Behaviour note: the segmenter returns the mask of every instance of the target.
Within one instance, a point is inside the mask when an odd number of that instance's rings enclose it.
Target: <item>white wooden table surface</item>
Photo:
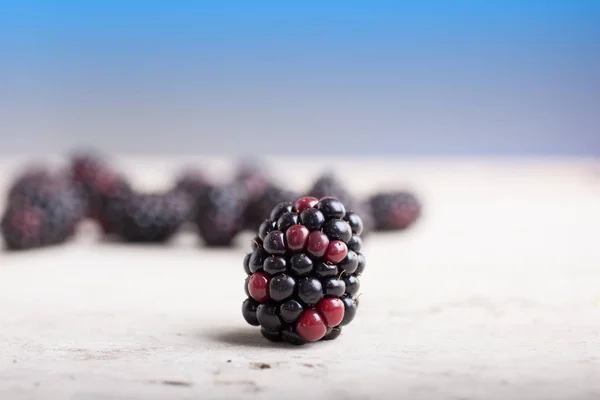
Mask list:
[[[130,246],[99,242],[93,226],[85,227],[75,241],[61,247],[15,254],[0,253],[0,399],[61,400],[262,398],[310,399],[600,399],[600,166],[589,160],[431,160],[394,161],[336,160],[331,166],[361,194],[388,184],[414,189],[425,200],[424,216],[418,225],[406,233],[373,235],[364,246],[368,266],[361,282],[361,306],[356,319],[338,340],[296,348],[269,343],[241,319],[240,304],[244,297],[242,259],[248,247],[248,236],[240,237],[240,247],[225,252],[198,247],[195,237],[183,234],[166,247]],[[190,159],[122,158],[118,161],[143,188],[164,187],[173,171]],[[270,160],[281,170],[282,179],[304,185],[324,167],[313,161],[303,169],[299,161]],[[3,185],[22,159],[0,161]],[[216,171],[224,171],[222,160],[208,164]]]

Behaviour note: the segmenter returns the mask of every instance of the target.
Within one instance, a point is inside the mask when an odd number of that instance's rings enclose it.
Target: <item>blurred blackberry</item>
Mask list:
[[[247,193],[244,186],[236,182],[222,185],[213,186],[203,193],[198,200],[198,208],[203,211],[196,215],[196,223],[199,235],[201,236],[207,246],[211,247],[230,246],[234,238],[243,229],[243,223],[244,211],[247,205]]]
[[[114,180],[107,182],[105,186],[91,197],[88,205],[89,207],[88,216],[98,222],[105,234],[117,233],[114,225],[116,221],[114,211],[121,204],[132,198],[135,194],[132,188],[127,181],[123,180],[123,178],[117,175],[113,175]]]
[[[73,157],[71,165],[71,174],[74,183],[80,187],[87,205],[87,216],[99,223],[104,233],[114,233],[115,229],[112,225],[114,212],[107,210],[111,204],[116,202],[120,203],[133,195],[133,191],[130,185],[122,176],[112,169],[104,159],[94,154],[79,154]]]
[[[281,188],[273,184],[269,184],[265,190],[257,197],[250,200],[246,209],[244,217],[245,222],[244,224],[245,228],[254,232],[258,229],[265,218],[270,212],[273,207],[282,202],[292,201],[300,196],[295,192]]]
[[[321,340],[331,340],[338,337],[342,327],[350,323],[356,315],[360,285],[359,276],[364,272],[365,259],[360,250],[360,236],[363,226],[361,218],[356,213],[348,212],[339,200],[332,198],[317,199],[309,196],[298,199],[295,203],[285,202],[276,205],[266,217],[252,243],[252,253],[245,256],[243,264],[246,273],[245,288],[247,298],[242,305],[242,317],[251,325],[261,327],[261,334],[269,341],[286,341],[291,344],[298,345]]]
[[[389,192],[379,193],[371,197],[369,201],[375,221],[375,229],[380,231],[399,230],[405,229],[412,225],[421,215],[421,205],[417,198],[411,193],[404,191]]]
[[[268,174],[264,165],[255,158],[245,158],[238,163],[235,175],[235,181],[244,185],[248,195],[248,206],[245,213],[244,220],[244,228],[252,231],[256,230],[257,224],[261,223],[259,214],[261,212],[257,208],[261,199],[272,186],[270,174]]]
[[[187,195],[177,192],[170,192],[166,194],[137,194],[123,199],[111,201],[107,209],[111,224],[118,236],[126,242],[164,242],[171,238],[185,221],[188,214],[189,207]]]
[[[11,250],[23,250],[35,248],[43,246],[45,241],[45,227],[44,212],[40,209],[34,206],[28,205],[10,205],[5,211],[1,221],[0,226],[6,247]]]
[[[308,195],[312,196],[318,199],[329,196],[334,197],[339,200],[350,209],[354,205],[355,201],[345,187],[339,178],[332,172],[327,172],[318,177],[313,184],[311,188],[307,191]]]
[[[30,179],[21,180],[21,184],[14,186],[10,193],[9,204],[13,204],[17,205],[21,204],[34,206],[48,212],[55,208],[57,208],[69,214],[74,223],[79,222],[84,216],[86,210],[86,206],[79,187],[71,182],[68,176],[64,175],[46,175],[42,178]]]
[[[183,192],[191,196],[196,198],[209,189],[211,185],[209,180],[203,171],[193,168],[188,168],[179,173],[175,183],[175,190]]]
[[[74,233],[77,225],[85,218],[88,208],[82,188],[78,185],[73,183],[70,179],[68,175],[62,174],[56,178],[54,185],[57,189],[57,197],[55,205],[47,207],[48,219],[50,226],[58,234],[50,236],[55,237],[59,236],[63,226],[70,226],[69,231],[69,235]]]
[[[363,224],[363,231],[361,235],[364,238],[372,230],[373,222],[371,211],[367,206],[361,203],[354,197],[350,194],[341,181],[333,172],[328,172],[321,175],[313,184],[311,188],[307,191],[307,195],[320,199],[324,197],[334,197],[342,202],[346,206],[347,210],[355,212],[361,216]]]
[[[199,200],[203,193],[207,191],[211,186],[209,179],[206,176],[201,170],[193,168],[187,168],[180,173],[177,177],[173,191],[184,193],[190,198],[190,207],[188,219],[192,221],[196,219],[197,214],[203,211],[198,208],[199,204]]]
[[[271,184],[270,174],[268,174],[264,165],[256,159],[250,158],[242,159],[238,164],[235,176],[235,180],[243,184],[247,191],[250,202],[261,197]]]
[[[95,153],[91,152],[77,152],[71,158],[71,171],[73,180],[86,183],[93,185],[96,179],[97,174],[101,171],[112,171],[112,169],[109,165],[106,159]]]
[[[36,165],[33,165],[26,168],[24,172],[17,176],[13,181],[9,188],[8,195],[7,197],[9,202],[14,198],[24,193],[29,191],[43,183],[48,183],[51,179],[51,174],[49,170],[44,167]]]
[[[81,198],[69,180],[63,176],[49,177],[40,181],[35,185],[21,185],[18,190],[13,190],[7,209],[2,220],[2,230],[7,247],[11,249],[24,249],[62,243],[68,239],[74,232],[77,224],[83,216],[85,208],[83,207]]]

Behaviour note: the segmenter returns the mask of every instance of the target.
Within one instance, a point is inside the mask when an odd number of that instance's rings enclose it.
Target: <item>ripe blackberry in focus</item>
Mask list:
[[[342,326],[350,323],[355,315],[358,304],[359,276],[364,270],[364,257],[360,252],[360,235],[364,224],[357,213],[347,212],[342,202],[330,197],[319,200],[313,197],[302,197],[294,203],[284,202],[277,204],[265,217],[252,244],[252,253],[245,256],[243,264],[247,277],[245,282],[247,298],[242,305],[242,316],[251,325],[261,327],[261,334],[269,341],[285,341],[295,346],[320,340],[332,340],[340,335]]]
[[[371,213],[368,207],[361,203],[353,196],[349,192],[341,181],[338,176],[331,172],[327,172],[318,177],[311,187],[307,192],[308,195],[316,198],[333,197],[339,200],[346,206],[346,210],[350,212],[355,212],[360,215],[363,223],[363,231],[361,234],[364,238],[371,231],[373,224]]]
[[[381,231],[402,230],[411,226],[421,216],[421,205],[417,198],[411,193],[404,191],[395,191],[376,194],[369,199],[370,206],[374,217],[375,225],[375,230]]]
[[[292,191],[281,188],[274,184],[269,184],[258,196],[252,197],[249,199],[247,207],[244,214],[244,225],[246,229],[256,232],[260,225],[269,214],[273,207],[282,202],[288,202],[297,198],[298,194]]]
[[[244,214],[247,204],[247,194],[244,186],[236,182],[221,185],[212,186],[199,197],[197,207],[203,211],[196,215],[196,223],[198,232],[207,247],[216,247],[231,246],[235,237],[240,233],[243,227],[244,219]]]
[[[81,187],[87,206],[87,216],[99,223],[104,233],[107,234],[115,233],[114,220],[114,203],[121,203],[133,195],[133,191],[128,181],[114,170],[105,160],[97,155],[89,153],[76,154],[72,159],[71,164],[71,174],[73,182]]]
[[[177,192],[169,192],[165,194],[137,194],[122,200],[111,203],[109,207],[114,214],[112,223],[116,233],[122,239],[127,242],[156,243],[168,241],[185,221],[188,214],[189,207],[187,195]]]

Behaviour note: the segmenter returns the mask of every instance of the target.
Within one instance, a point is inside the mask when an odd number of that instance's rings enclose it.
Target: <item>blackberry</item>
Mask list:
[[[175,234],[186,219],[189,207],[186,195],[176,192],[170,192],[165,194],[136,194],[119,202],[115,201],[113,206],[118,208],[115,212],[114,228],[118,236],[126,242],[164,242],[168,240]]]
[[[206,246],[213,247],[231,246],[234,239],[243,228],[243,218],[247,203],[247,193],[244,187],[237,183],[229,183],[224,185],[212,186],[201,194],[197,202],[198,209],[203,210],[196,215],[196,223],[198,231]]]
[[[183,192],[194,198],[197,198],[211,186],[209,180],[203,171],[193,168],[187,168],[180,172],[176,179],[175,183],[174,190]]]
[[[88,212],[88,217],[92,219],[98,223],[105,234],[116,234],[116,226],[119,222],[119,216],[121,211],[120,207],[134,197],[135,193],[129,183],[119,175],[107,173],[105,184],[95,186],[89,193]]]
[[[190,208],[188,218],[190,221],[194,221],[197,217],[198,212],[199,213],[204,211],[199,208],[199,200],[203,193],[207,191],[211,186],[210,182],[206,175],[201,170],[193,168],[188,168],[184,170],[177,176],[173,190],[179,192],[186,194],[190,200]]]
[[[15,250],[21,250],[64,243],[74,232],[76,225],[80,220],[83,214],[80,200],[66,181],[55,178],[39,184],[38,186],[24,186],[18,191],[14,192],[2,219],[1,227],[6,247]]]
[[[75,231],[77,222],[79,222],[80,215],[75,204],[71,203],[70,199],[64,198],[59,198],[55,203],[44,210],[45,226],[44,245],[53,245],[63,243],[73,235]]]
[[[36,205],[46,209],[56,206],[56,202],[61,202],[63,206],[69,207],[77,218],[82,218],[86,212],[87,206],[80,187],[76,184],[72,183],[68,176],[61,174],[53,174],[41,179],[33,180],[29,180],[27,184],[18,185],[13,187],[9,200],[10,203],[15,204],[27,203]]]
[[[14,199],[35,189],[41,185],[51,182],[52,178],[49,170],[42,166],[33,165],[28,167],[27,167],[25,171],[16,177],[10,185],[7,198],[11,203]]]
[[[235,176],[235,180],[243,184],[247,190],[250,201],[257,199],[262,196],[265,191],[270,185],[270,177],[266,170],[266,168],[259,160],[252,158],[245,158],[240,161],[237,166],[237,170]]]
[[[286,201],[278,203],[263,215],[269,217],[258,228],[258,236],[252,240],[252,252],[244,257],[243,265],[246,273],[245,292],[248,297],[242,305],[242,316],[251,325],[260,325],[262,336],[271,341],[285,341],[291,344],[300,345],[308,342],[336,339],[340,334],[342,325],[350,324],[356,313],[359,284],[358,274],[364,271],[364,258],[360,251],[361,218],[354,212],[348,212],[341,201],[329,197],[319,200],[305,196],[294,203]]]
[[[88,211],[88,206],[82,186],[76,183],[72,182],[68,173],[61,173],[55,177],[54,181],[55,191],[57,193],[57,197],[61,198],[65,208],[70,209],[76,222],[79,222],[84,219]]]
[[[97,192],[88,198],[88,209],[87,216],[98,224],[105,235],[116,235],[124,212],[125,207],[128,203],[136,194],[127,183],[118,179],[116,182],[116,187],[114,191],[106,192]]]
[[[361,221],[364,226],[364,230],[360,233],[363,237],[367,235],[371,229],[373,224],[372,217],[369,208],[360,202],[354,197],[350,193],[346,188],[338,176],[332,172],[326,172],[316,179],[312,186],[306,193],[319,199],[330,196],[337,199],[345,205],[347,213],[356,212],[361,216]]]
[[[330,171],[323,174],[316,179],[312,186],[307,192],[309,195],[319,199],[330,196],[339,200],[342,204],[347,205],[351,210],[355,201],[349,193],[337,175]]]
[[[73,182],[80,187],[85,199],[87,207],[87,216],[97,222],[100,226],[105,234],[110,234],[115,233],[115,228],[114,224],[118,221],[118,215],[117,211],[120,205],[134,195],[133,189],[127,180],[113,169],[105,159],[95,154],[87,153],[75,154],[71,161],[71,177]]]
[[[5,212],[2,224],[2,229],[7,247],[11,249],[25,249],[58,244],[64,242],[74,233],[77,223],[82,219],[85,209],[78,191],[65,176],[44,174],[35,176],[27,174],[16,181],[11,190],[7,208]]]
[[[80,180],[86,180],[90,178],[99,170],[113,169],[109,165],[107,159],[97,152],[86,150],[79,150],[71,154],[71,171],[75,179]]]
[[[259,195],[251,196],[249,197],[246,209],[244,213],[244,224],[245,228],[255,232],[268,216],[274,206],[282,202],[290,201],[298,197],[297,193],[281,188],[274,184],[269,184]]]
[[[375,223],[375,229],[380,231],[403,230],[414,224],[421,214],[421,205],[417,198],[411,193],[404,191],[395,191],[376,194],[369,199],[369,204],[372,210]]]
[[[5,212],[0,223],[5,244],[8,249],[13,250],[22,250],[35,248],[43,246],[45,241],[45,227],[44,212],[40,209],[34,206],[10,206]]]

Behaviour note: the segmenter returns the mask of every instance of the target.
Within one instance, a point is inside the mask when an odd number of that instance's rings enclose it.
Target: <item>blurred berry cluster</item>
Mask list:
[[[65,242],[75,234],[79,223],[86,219],[95,221],[104,233],[125,242],[166,242],[185,225],[194,228],[207,247],[231,247],[237,235],[246,229],[255,233],[276,204],[286,201],[291,201],[303,195],[319,198],[333,196],[343,202],[349,210],[361,216],[364,222],[363,236],[368,236],[369,232],[407,229],[420,217],[421,205],[413,194],[398,190],[375,194],[361,201],[348,192],[338,177],[330,172],[317,178],[310,188],[281,187],[259,162],[244,161],[239,163],[233,178],[225,182],[212,181],[201,169],[186,169],[175,178],[172,186],[163,192],[143,193],[136,190],[127,179],[104,158],[93,153],[79,153],[70,158],[68,168],[56,172],[41,166],[30,166],[16,178],[8,191],[6,205],[0,225],[6,248],[13,250],[23,250],[59,244]]]

